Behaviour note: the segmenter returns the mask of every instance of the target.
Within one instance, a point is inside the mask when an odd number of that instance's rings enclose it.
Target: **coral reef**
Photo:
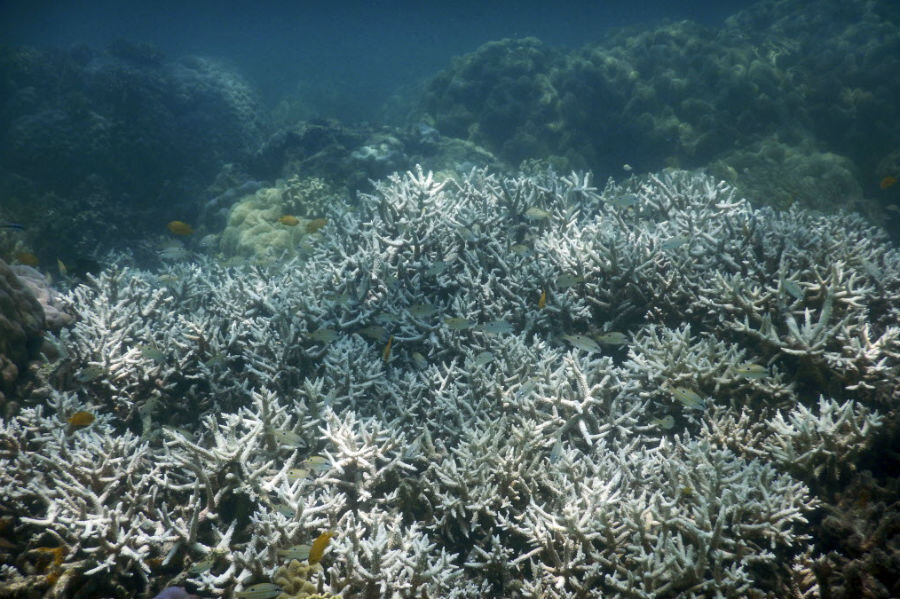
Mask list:
[[[13,268],[0,259],[0,407],[5,403],[5,394],[11,392],[19,376],[20,371],[26,367],[28,360],[35,357],[45,326],[44,310],[23,281],[17,276]]]
[[[0,422],[0,497],[12,520],[1,538],[19,550],[0,565],[0,586],[28,585],[58,595],[103,588],[108,596],[132,596],[171,584],[205,595],[231,596],[258,583],[286,596],[445,598],[818,597],[829,580],[821,565],[841,563],[812,533],[834,481],[859,476],[847,461],[863,459],[900,405],[900,253],[859,217],[753,207],[728,185],[695,172],[669,171],[594,188],[588,174],[503,177],[480,169],[441,180],[420,170],[384,180],[354,208],[333,204],[320,239],[305,256],[259,266],[225,266],[202,256],[152,273],[130,266],[126,256],[64,296],[78,320],[56,338],[64,351],[42,371],[45,378],[17,415]],[[309,545],[326,531],[334,535],[322,562],[306,565]],[[74,416],[86,412],[96,417],[86,426]]]
[[[308,249],[317,230],[316,219],[321,219],[330,205],[347,203],[344,195],[321,179],[313,177],[302,178],[293,177],[275,186],[262,188],[236,202],[230,209],[227,224],[220,237],[220,249],[224,257],[229,258],[238,256],[260,261],[278,259],[288,255],[296,255],[297,249]]]
[[[262,137],[262,125],[255,92],[237,73],[214,60],[194,57],[170,59],[146,47],[119,41],[103,52],[81,47],[64,50],[39,50],[31,48],[5,48],[0,53],[4,89],[0,127],[5,132],[0,147],[1,182],[6,216],[28,224],[27,233],[39,256],[50,264],[74,254],[91,255],[99,241],[107,248],[119,246],[176,217],[185,219],[195,210],[189,204],[225,162],[247,160]]]
[[[804,2],[766,0],[734,16],[718,31],[686,21],[612,33],[600,42],[568,52],[552,48],[533,38],[493,41],[456,60],[428,84],[415,118],[427,120],[443,134],[472,140],[515,165],[524,159],[558,156],[572,166],[614,175],[626,163],[643,172],[668,167],[695,168],[718,162],[742,175],[753,200],[769,202],[768,188],[775,187],[771,171],[780,170],[777,183],[804,191],[796,193],[777,188],[778,200],[802,201],[807,206],[844,206],[861,200],[863,189],[874,190],[879,179],[877,166],[900,145],[900,98],[895,75],[900,64],[900,12],[872,0],[830,1],[812,6]],[[829,198],[812,190],[825,189]]]

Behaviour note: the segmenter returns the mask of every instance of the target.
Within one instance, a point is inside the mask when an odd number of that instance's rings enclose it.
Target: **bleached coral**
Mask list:
[[[314,576],[317,593],[393,597],[646,597],[680,593],[687,597],[772,597],[808,580],[810,556],[804,521],[817,502],[804,483],[861,452],[884,411],[896,410],[900,377],[896,324],[900,293],[899,253],[860,221],[754,209],[725,185],[695,173],[670,172],[595,189],[588,175],[501,178],[478,170],[443,182],[421,171],[380,182],[355,211],[338,205],[308,256],[263,266],[225,267],[203,257],[152,275],[119,262],[68,294],[80,322],[58,338],[65,351],[48,378],[53,405],[26,410],[3,425],[2,492],[24,516],[19,531],[37,540],[48,534],[68,547],[68,567],[149,578],[156,563],[202,592],[225,596],[272,577],[324,531],[335,535]],[[88,494],[71,480],[89,480],[101,451],[111,456],[104,464],[129,482],[110,484],[105,470]],[[65,418],[78,405],[98,414],[93,427],[65,435]],[[89,498],[90,527],[65,515]],[[821,393],[842,401],[822,403],[817,413],[811,408]],[[43,470],[31,487],[26,482],[30,467]],[[107,535],[126,513],[133,517]]]
[[[780,411],[767,423],[772,433],[763,445],[763,449],[777,462],[789,471],[796,471],[813,479],[828,476],[837,478],[841,472],[853,468],[854,459],[867,448],[875,430],[883,424],[883,417],[852,400],[841,403],[830,398],[820,397],[816,412],[801,404],[797,406],[786,416]]]

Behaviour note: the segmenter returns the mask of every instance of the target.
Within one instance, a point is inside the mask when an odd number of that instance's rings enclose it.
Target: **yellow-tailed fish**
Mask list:
[[[609,203],[618,208],[625,208],[638,204],[639,198],[635,193],[623,193],[615,196],[609,199]]]
[[[514,330],[512,324],[505,320],[496,320],[490,322],[481,324],[474,327],[477,330],[487,334],[496,335],[501,335],[510,333]]]
[[[570,273],[563,273],[556,278],[556,283],[559,288],[563,289],[567,289],[572,287],[584,281],[584,278]]]
[[[286,549],[278,550],[277,552],[278,556],[288,560],[293,560],[295,559],[299,561],[307,560],[310,554],[311,549],[311,545],[305,544],[298,544]]]
[[[534,221],[538,221],[545,220],[550,218],[551,214],[545,210],[537,207],[530,207],[525,211],[524,216],[528,219]]]
[[[292,227],[298,225],[300,221],[296,216],[290,215],[282,215],[278,220],[279,223],[288,226]]]
[[[310,469],[306,468],[292,468],[288,470],[287,475],[288,480],[292,482],[306,478],[310,475]]]
[[[332,531],[326,531],[319,535],[314,541],[311,546],[308,561],[311,564],[316,564],[320,562],[329,543],[334,534]]]
[[[189,574],[197,574],[205,572],[211,569],[215,564],[219,557],[216,552],[212,552],[203,559],[193,564],[189,569]]]
[[[322,327],[313,332],[309,337],[313,340],[324,344],[328,344],[337,339],[338,333],[332,329],[324,327]]]
[[[600,345],[592,339],[584,335],[574,334],[569,335],[563,335],[562,338],[576,348],[588,352],[602,352]]]
[[[444,322],[448,328],[455,330],[464,330],[468,329],[472,327],[474,323],[466,318],[458,317],[449,317],[444,320]]]
[[[428,362],[424,355],[419,352],[413,352],[411,356],[413,362],[416,367],[420,369],[424,369],[428,366]]]
[[[478,366],[483,366],[488,364],[493,360],[494,356],[491,352],[487,351],[483,351],[476,355],[474,359],[474,363]]]
[[[161,364],[165,362],[166,358],[165,354],[159,348],[152,344],[142,344],[138,348],[142,356],[158,364]]]
[[[277,512],[288,518],[294,518],[296,515],[296,511],[288,505],[284,503],[278,502],[271,502],[271,507]]]
[[[247,588],[234,594],[237,599],[273,599],[282,593],[282,589],[280,586],[273,583],[258,583]]]
[[[689,388],[680,386],[671,388],[669,390],[673,397],[683,404],[686,407],[690,409],[697,409],[701,410],[705,408],[705,403],[702,397],[695,391]]]
[[[303,438],[296,432],[279,429],[272,429],[270,432],[274,441],[281,445],[288,446],[298,446],[304,444]]]
[[[653,419],[652,422],[654,425],[659,427],[665,430],[670,430],[674,426],[675,422],[674,417],[670,415],[668,415],[661,418]]]
[[[438,261],[433,263],[426,269],[425,274],[429,276],[434,276],[442,273],[446,269],[447,265],[446,262]]]
[[[381,312],[375,316],[376,322],[383,324],[390,324],[396,322],[398,319],[397,315],[387,312]]]
[[[623,333],[615,331],[610,331],[596,336],[596,339],[599,343],[607,345],[622,345],[628,343],[628,337]]]
[[[410,306],[408,312],[417,318],[425,318],[430,316],[434,314],[437,310],[433,305],[426,303],[417,303]]]
[[[563,454],[563,447],[562,442],[559,438],[554,444],[549,455],[549,459],[551,463],[555,463],[559,461]]]
[[[686,236],[674,236],[661,243],[660,246],[662,249],[669,250],[676,249],[682,246],[688,242],[690,238]]]
[[[387,334],[387,330],[383,326],[377,325],[370,325],[359,330],[358,333],[363,336],[374,341],[379,342],[384,339]]]
[[[80,371],[78,375],[75,377],[77,381],[82,383],[94,381],[106,374],[106,370],[102,367],[98,366],[87,366]]]
[[[388,362],[390,358],[393,336],[391,335],[388,340],[382,352],[382,359],[384,362]]]
[[[542,309],[545,308],[547,299],[547,294],[546,289],[543,289],[539,297],[537,305],[538,309]]]
[[[768,372],[767,368],[761,365],[753,363],[748,363],[737,367],[736,370],[737,374],[750,379],[760,379],[768,376]]]
[[[467,242],[475,242],[478,238],[469,228],[459,224],[456,228],[457,232],[462,239]]]
[[[327,471],[330,467],[330,461],[326,457],[318,455],[313,455],[304,460],[303,464],[310,469],[317,472],[322,472]]]
[[[793,280],[789,279],[784,281],[783,288],[792,296],[796,299],[801,300],[804,296],[804,292],[800,284]]]

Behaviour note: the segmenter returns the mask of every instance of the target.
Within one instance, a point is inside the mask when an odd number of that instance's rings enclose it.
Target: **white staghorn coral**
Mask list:
[[[767,422],[772,433],[762,445],[762,449],[774,460],[789,471],[796,471],[812,479],[828,476],[837,478],[841,472],[853,468],[854,459],[867,448],[875,430],[883,424],[883,417],[877,412],[871,411],[852,399],[841,403],[823,396],[819,398],[817,413],[803,405],[795,406],[786,417],[781,411]]]
[[[21,518],[19,531],[37,543],[48,535],[68,547],[70,568],[150,579],[155,564],[208,595],[228,596],[255,583],[266,582],[325,531],[335,533],[313,582],[324,593],[405,598],[446,597],[772,597],[794,584],[810,590],[805,519],[817,502],[805,485],[863,451],[885,411],[896,410],[900,381],[898,252],[860,221],[754,209],[727,186],[695,173],[671,172],[594,189],[587,175],[502,178],[479,170],[444,182],[420,171],[382,181],[357,209],[337,208],[307,257],[266,266],[224,267],[202,257],[154,275],[119,262],[67,296],[80,322],[59,338],[66,351],[48,378],[54,403],[26,410],[3,424],[0,493]],[[88,402],[99,418],[91,428],[66,435],[65,416]],[[91,513],[90,526],[69,514]],[[28,471],[37,468],[42,474],[29,486]]]

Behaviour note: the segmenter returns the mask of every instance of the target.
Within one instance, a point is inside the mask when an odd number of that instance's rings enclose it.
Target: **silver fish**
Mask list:
[[[491,352],[487,351],[483,351],[476,355],[474,359],[474,363],[478,366],[483,366],[488,364],[493,360],[494,356]]]
[[[513,332],[513,328],[512,324],[505,320],[496,320],[486,323],[480,324],[474,327],[477,330],[487,334],[496,335],[501,335]]]
[[[628,343],[628,337],[623,333],[615,331],[612,331],[596,336],[597,341],[602,344],[609,345],[622,345]]]
[[[572,334],[570,335],[563,335],[563,338],[574,347],[581,350],[589,352],[602,352],[600,345],[592,339],[584,335]]]
[[[238,599],[273,599],[283,592],[280,586],[273,583],[259,583],[246,588],[242,591],[235,593],[235,597]]]

